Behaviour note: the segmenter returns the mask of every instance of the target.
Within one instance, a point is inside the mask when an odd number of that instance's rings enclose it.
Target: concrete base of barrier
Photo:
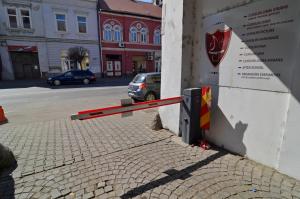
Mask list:
[[[8,120],[6,119],[2,121],[0,121],[0,125],[8,123]]]
[[[163,129],[163,128],[160,116],[159,114],[156,114],[151,124],[151,129],[157,131]]]

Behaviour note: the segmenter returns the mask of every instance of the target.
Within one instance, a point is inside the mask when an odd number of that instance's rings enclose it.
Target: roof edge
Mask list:
[[[103,9],[99,8],[98,11],[100,12],[102,11],[110,13],[123,14],[134,16],[144,17],[148,18],[161,20],[162,18],[163,17],[158,17],[146,15],[135,13],[130,12],[118,11]]]

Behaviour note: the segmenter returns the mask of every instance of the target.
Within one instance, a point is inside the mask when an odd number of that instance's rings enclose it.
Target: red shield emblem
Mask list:
[[[226,54],[230,41],[232,33],[232,29],[230,28],[226,30],[217,30],[214,34],[206,33],[206,48],[207,54],[210,60],[214,67],[217,67],[221,62]]]

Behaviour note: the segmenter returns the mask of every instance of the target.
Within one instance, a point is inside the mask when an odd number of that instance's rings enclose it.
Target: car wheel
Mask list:
[[[156,98],[156,97],[154,93],[151,92],[149,93],[145,96],[145,101],[149,101],[157,99]]]
[[[62,85],[61,84],[60,80],[55,80],[54,83],[55,87],[56,86]]]
[[[86,85],[90,83],[90,80],[88,79],[84,79],[83,82],[85,85]]]
[[[134,98],[132,98],[133,102],[136,103],[140,102],[140,101]]]

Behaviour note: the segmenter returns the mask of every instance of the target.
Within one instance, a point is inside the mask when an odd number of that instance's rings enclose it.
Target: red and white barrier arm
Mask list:
[[[182,101],[182,97],[175,97],[173,98],[169,98],[158,100],[149,101],[145,102],[137,103],[125,106],[116,106],[91,110],[81,111],[77,113],[79,114],[72,115],[71,118],[73,120],[83,120],[108,116],[118,114],[127,113],[129,112],[141,110],[153,108],[163,106],[175,104],[183,102]]]

